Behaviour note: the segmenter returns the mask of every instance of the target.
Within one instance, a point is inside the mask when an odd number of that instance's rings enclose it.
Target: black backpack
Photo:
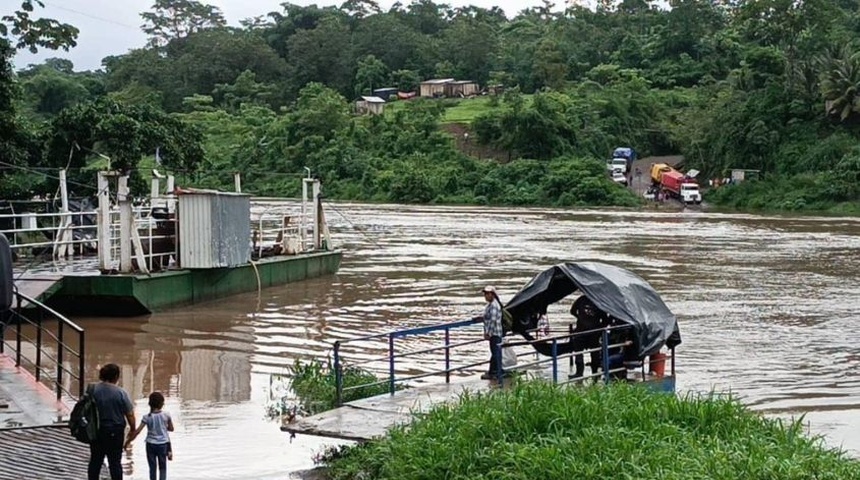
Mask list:
[[[95,442],[99,427],[99,415],[97,406],[93,395],[94,385],[90,384],[85,393],[77,402],[74,406],[70,415],[69,426],[73,437],[77,440],[84,443],[91,444]]]

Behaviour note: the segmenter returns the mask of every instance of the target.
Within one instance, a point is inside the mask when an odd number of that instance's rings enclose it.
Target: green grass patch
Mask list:
[[[428,101],[439,102],[444,106],[445,110],[440,122],[441,124],[452,123],[459,123],[470,124],[476,117],[502,107],[497,102],[500,97],[493,97],[488,95],[474,98],[460,99],[433,99]],[[413,100],[399,100],[388,103],[385,108],[386,114],[392,114],[397,111],[404,109],[409,101],[419,101],[420,99]],[[524,95],[526,101],[530,101],[532,95]]]
[[[291,388],[298,401],[294,403],[287,398],[279,399],[276,405],[267,406],[267,416],[274,418],[287,414],[295,406],[308,415],[332,409],[337,407],[337,393],[335,377],[335,372],[330,363],[317,360],[306,362],[297,360],[289,368],[289,376],[291,380]],[[369,386],[364,386],[380,381],[373,374],[356,367],[344,366],[343,371],[343,384],[344,390],[342,399],[344,403],[389,392],[387,383]],[[346,390],[350,387],[360,387],[360,388]]]
[[[680,398],[622,384],[608,387],[562,388],[540,381],[527,381],[508,389],[463,397],[458,405],[440,405],[407,428],[395,428],[383,439],[326,453],[325,462],[329,479],[507,479],[635,479],[639,480],[834,479],[860,479],[860,464],[836,450],[826,448],[820,439],[806,436],[801,423],[765,418],[752,412],[731,398],[713,396]]]
[[[456,103],[446,109],[441,122],[444,123],[471,123],[476,117],[498,107],[492,105],[490,96],[483,96],[471,99],[454,100]]]

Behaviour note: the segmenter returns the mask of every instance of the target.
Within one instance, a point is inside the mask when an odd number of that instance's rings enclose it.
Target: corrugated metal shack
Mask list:
[[[184,190],[178,195],[179,255],[179,263],[182,268],[196,269],[229,268],[248,264],[251,260],[250,195],[237,193],[206,190]]]
[[[362,96],[356,103],[356,113],[361,114],[367,114],[378,115],[384,113],[385,100],[379,97],[373,96]]]
[[[478,93],[478,84],[470,80],[460,80],[458,81],[453,81],[445,84],[445,97],[469,97]]]
[[[421,82],[419,89],[419,95],[422,97],[440,97],[445,96],[445,85],[456,80],[453,78],[443,78],[441,79],[432,79]]]

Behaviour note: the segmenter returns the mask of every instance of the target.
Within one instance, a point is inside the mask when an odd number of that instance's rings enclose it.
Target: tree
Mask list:
[[[23,80],[22,85],[25,93],[25,97],[35,113],[46,115],[53,115],[70,106],[90,98],[90,91],[75,76],[47,68],[39,71]]]
[[[384,63],[373,55],[367,55],[358,61],[358,65],[355,80],[355,86],[356,94],[360,95],[366,91],[372,93],[373,89],[380,87],[386,78],[388,69]]]
[[[199,131],[180,120],[148,104],[130,105],[103,98],[93,102],[87,102],[64,110],[51,121],[47,156],[54,165],[65,164],[68,160],[72,167],[85,167],[92,159],[94,151],[111,158],[110,168],[122,171],[134,170],[143,156],[150,155],[158,148],[163,162],[167,168],[182,171],[193,171],[203,159],[202,137]],[[92,181],[82,177],[83,182]]]
[[[79,30],[71,25],[47,18],[34,19],[30,16],[34,11],[34,4],[44,8],[44,3],[39,0],[23,0],[20,9],[15,11],[11,14],[0,17],[0,41],[11,43],[15,42],[14,48],[19,49],[26,48],[33,53],[37,52],[39,47],[55,50],[60,49],[67,50],[76,45],[76,40]],[[14,38],[10,41],[9,34]]]
[[[38,48],[59,49],[67,50],[75,45],[78,30],[70,25],[46,18],[33,19],[34,5],[44,7],[43,3],[37,0],[23,0],[20,9],[0,18],[0,160],[8,165],[22,170],[0,169],[0,198],[18,198],[31,195],[41,179],[28,173],[25,168],[38,165],[42,158],[42,150],[37,138],[30,130],[23,125],[15,110],[15,100],[21,92],[15,83],[10,60],[16,49],[26,48],[32,52],[37,52]]]
[[[142,12],[141,16],[145,22],[141,27],[144,32],[150,36],[150,44],[155,47],[162,47],[174,40],[185,38],[194,33],[205,29],[226,26],[226,21],[219,8],[193,0],[155,0],[150,12]]]
[[[289,65],[295,87],[300,88],[312,82],[322,82],[343,94],[350,95],[354,94],[353,82],[354,78],[353,71],[355,63],[350,47],[351,35],[347,22],[339,16],[331,15],[320,20],[316,28],[299,30],[287,40]]]
[[[835,52],[829,52],[820,58],[820,89],[825,101],[826,114],[838,117],[843,122],[853,115],[860,113],[860,52],[854,50],[848,45],[843,45]]]
[[[230,111],[237,111],[244,105],[253,105],[268,106],[272,100],[274,93],[274,85],[257,82],[255,73],[249,70],[245,70],[244,72],[240,73],[232,84],[216,84],[212,97],[208,97],[211,102],[214,98],[220,106]],[[188,103],[188,99],[193,97],[186,97],[183,103]],[[199,94],[194,97],[200,97]]]
[[[393,71],[390,76],[390,80],[391,84],[395,85],[398,90],[406,92],[415,91],[418,87],[421,81],[421,79],[417,71],[402,69]]]

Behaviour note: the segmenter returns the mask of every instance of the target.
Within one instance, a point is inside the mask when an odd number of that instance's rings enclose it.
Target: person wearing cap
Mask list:
[[[487,303],[484,311],[483,320],[483,327],[484,339],[489,342],[490,355],[490,364],[487,372],[480,377],[483,379],[491,379],[498,376],[501,363],[501,344],[503,333],[501,302],[494,287],[490,286],[486,286],[483,290],[484,298]]]

